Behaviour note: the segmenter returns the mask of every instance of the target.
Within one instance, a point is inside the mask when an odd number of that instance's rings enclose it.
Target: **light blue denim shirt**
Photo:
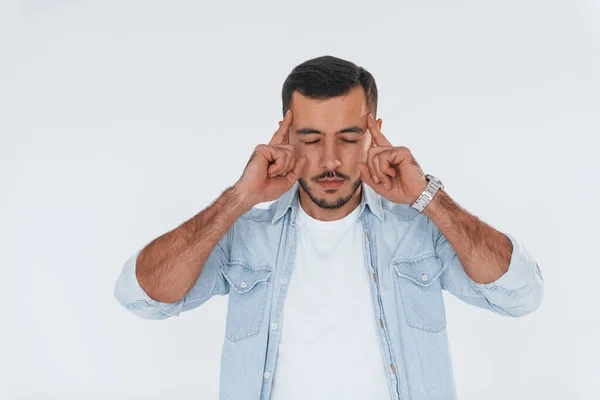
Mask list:
[[[456,399],[456,394],[446,328],[446,316],[442,290],[446,290],[466,302],[502,315],[517,317],[530,313],[539,307],[543,294],[543,280],[538,264],[520,243],[510,234],[504,233],[512,242],[513,250],[508,271],[494,283],[476,284],[465,272],[453,248],[431,220],[408,205],[391,203],[363,183],[359,221],[364,231],[365,279],[369,279],[379,343],[382,358],[387,368],[389,390],[392,399]],[[268,399],[275,367],[281,327],[286,322],[283,312],[287,289],[295,262],[297,238],[296,218],[299,205],[298,186],[297,182],[291,189],[266,209],[253,208],[237,220],[211,252],[193,289],[180,301],[168,304],[152,300],[138,284],[135,273],[138,251],[125,262],[115,287],[115,298],[127,309],[144,319],[166,319],[199,306],[215,295],[229,295],[220,374],[220,399],[249,400]],[[361,378],[349,375],[349,381]]]

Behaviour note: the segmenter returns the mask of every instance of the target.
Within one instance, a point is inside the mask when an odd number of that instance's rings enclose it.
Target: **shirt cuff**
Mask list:
[[[142,248],[133,254],[124,264],[120,275],[115,286],[114,294],[116,299],[125,307],[129,309],[137,309],[150,307],[155,308],[168,315],[178,315],[177,310],[174,310],[180,302],[170,303],[165,303],[154,300],[146,293],[140,285],[136,275],[136,267],[137,259],[142,250]]]
[[[541,279],[541,274],[537,263],[527,251],[524,246],[520,244],[512,234],[508,233],[502,233],[510,239],[513,249],[508,270],[497,280],[489,283],[483,284],[472,281],[475,286],[481,289],[488,289],[495,290],[500,289],[507,292],[512,292],[519,295],[520,290],[528,291],[530,288],[535,278],[535,274],[538,273]]]

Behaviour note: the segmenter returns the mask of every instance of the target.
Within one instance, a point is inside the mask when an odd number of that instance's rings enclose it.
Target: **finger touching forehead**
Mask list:
[[[294,116],[290,129],[293,136],[299,129],[314,129],[324,134],[334,134],[340,130],[350,126],[356,125],[366,130],[367,126],[366,116],[369,111],[367,107],[366,98],[363,87],[359,86],[352,89],[344,95],[334,97],[326,99],[315,99],[307,97],[296,91],[293,92],[292,99],[290,107]]]

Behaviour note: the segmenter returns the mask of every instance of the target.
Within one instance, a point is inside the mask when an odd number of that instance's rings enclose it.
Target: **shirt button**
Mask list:
[[[245,288],[247,287],[247,283],[246,281],[242,281],[240,285],[242,287],[240,288]]]
[[[272,329],[275,330],[277,329],[277,324],[275,323],[274,322],[271,326]]]
[[[269,372],[265,372],[264,374],[264,378],[267,379],[270,377],[270,373]]]
[[[290,242],[290,245],[294,245],[295,241],[294,240],[290,240],[289,244]]]
[[[428,276],[426,274],[422,274],[421,278],[423,281],[427,281],[428,280]]]
[[[285,279],[282,279],[281,283],[284,285],[286,285],[288,283],[287,279],[283,278]]]

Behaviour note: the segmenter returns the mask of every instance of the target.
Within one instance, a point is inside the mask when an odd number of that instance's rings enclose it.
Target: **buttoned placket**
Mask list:
[[[287,252],[280,248],[279,254],[285,254],[285,259],[276,261],[284,263],[285,268],[279,278],[273,284],[279,287],[273,287],[273,301],[270,314],[269,329],[267,348],[267,354],[263,374],[263,382],[261,394],[261,399],[265,400],[269,398],[272,386],[272,380],[274,372],[281,331],[281,320],[283,317],[283,309],[286,296],[287,298],[288,283],[295,263],[297,244],[297,227],[295,223],[295,213],[285,217],[291,219],[287,233],[288,238],[282,245],[287,247]]]
[[[362,215],[359,219],[364,232],[366,254],[365,255],[365,260],[372,277],[372,292],[376,298],[376,304],[374,302],[375,318],[378,319],[377,324],[379,328],[378,332],[387,352],[381,355],[388,361],[389,372],[387,376],[392,376],[395,388],[395,393],[393,393],[393,398],[400,399],[399,390],[399,380],[391,346],[391,343],[385,320],[385,316],[378,278],[377,264],[377,260],[373,246],[372,236],[369,232],[369,225],[366,216]]]

